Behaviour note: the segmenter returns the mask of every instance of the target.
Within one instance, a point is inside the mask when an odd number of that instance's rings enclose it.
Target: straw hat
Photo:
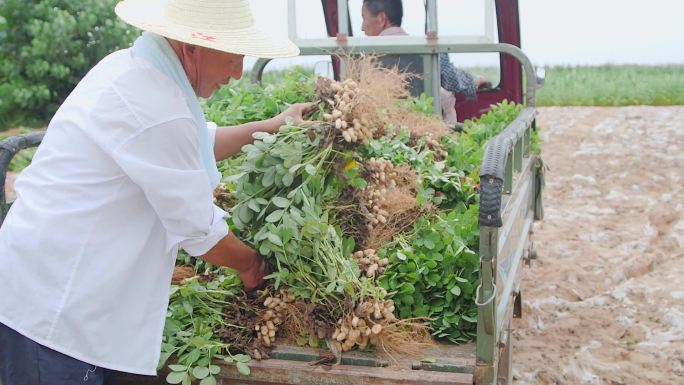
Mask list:
[[[115,12],[125,22],[143,30],[152,32],[175,40],[222,51],[264,58],[277,58],[298,56],[299,48],[290,40],[271,37],[256,29],[248,0],[123,0],[116,5]]]

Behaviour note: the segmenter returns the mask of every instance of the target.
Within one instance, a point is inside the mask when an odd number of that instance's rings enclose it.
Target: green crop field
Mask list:
[[[539,106],[611,106],[634,105],[684,105],[684,65],[658,66],[643,66],[625,65],[619,66],[607,65],[596,67],[554,67],[547,69],[545,86],[538,91],[537,102]]]
[[[622,65],[605,65],[603,66],[555,67],[546,68],[545,84],[537,93],[537,106],[614,106],[637,105],[684,105],[684,65],[652,66]],[[498,68],[490,67],[470,67],[464,69],[473,74],[479,74],[487,77],[494,85],[498,84],[499,78]]]
[[[537,91],[537,106],[614,106],[637,105],[684,105],[684,65],[643,66],[631,65],[606,65],[602,66],[554,67],[546,67],[546,77],[544,86]],[[464,69],[470,73],[486,76],[496,87],[500,76],[497,67],[469,67]],[[264,83],[274,82],[281,74],[281,70],[264,73]],[[249,80],[247,73],[242,81]]]

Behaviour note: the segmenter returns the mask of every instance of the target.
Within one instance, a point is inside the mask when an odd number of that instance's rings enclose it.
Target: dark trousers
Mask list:
[[[0,385],[74,385],[78,384],[97,385],[113,385],[114,371],[98,367],[78,360],[43,346],[0,323]]]

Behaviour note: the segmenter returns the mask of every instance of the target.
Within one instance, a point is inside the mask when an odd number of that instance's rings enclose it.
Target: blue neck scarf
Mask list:
[[[195,93],[176,54],[166,39],[159,35],[145,31],[134,43],[131,49],[132,55],[143,58],[148,61],[156,68],[175,82],[183,93],[197,127],[197,132],[200,156],[203,165],[207,173],[212,188],[216,188],[220,182],[221,176],[217,168],[213,150],[213,143],[209,143],[209,133],[202,109]]]

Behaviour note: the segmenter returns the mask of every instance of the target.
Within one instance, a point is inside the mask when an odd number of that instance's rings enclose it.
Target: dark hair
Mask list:
[[[402,0],[363,0],[364,4],[366,4],[369,10],[374,17],[380,12],[385,12],[391,24],[397,26],[401,26],[403,15],[403,11]]]

